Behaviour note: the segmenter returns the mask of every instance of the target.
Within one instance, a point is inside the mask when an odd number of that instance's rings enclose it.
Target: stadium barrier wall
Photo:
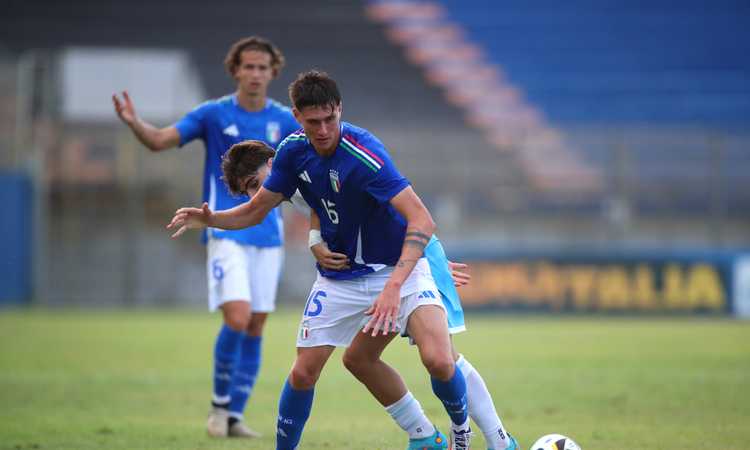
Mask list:
[[[12,303],[20,303],[29,301],[31,297],[32,275],[31,271],[32,233],[32,186],[28,175],[18,172],[0,171],[0,204],[3,210],[0,214],[0,305]]]
[[[750,318],[750,255],[746,254],[737,258],[734,267],[734,271],[733,275],[734,279],[734,314],[739,317]]]
[[[536,311],[612,312],[656,314],[673,313],[735,315],[739,317],[750,317],[750,253],[723,251],[657,251],[653,250],[633,251],[494,251],[486,250],[450,252],[451,259],[469,263],[473,282],[459,290],[463,304],[468,308],[491,308]]]

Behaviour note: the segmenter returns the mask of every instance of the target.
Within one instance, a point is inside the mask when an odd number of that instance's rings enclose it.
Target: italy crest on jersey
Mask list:
[[[270,143],[276,144],[280,140],[281,136],[281,132],[280,123],[273,121],[268,121],[266,127],[266,141]]]
[[[338,172],[335,170],[331,169],[329,172],[330,179],[332,188],[337,193],[341,192],[340,191],[341,186],[340,184]]]

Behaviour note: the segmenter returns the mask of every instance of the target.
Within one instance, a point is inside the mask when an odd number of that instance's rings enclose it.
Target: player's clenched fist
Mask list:
[[[166,228],[171,230],[176,228],[177,230],[172,236],[172,238],[180,237],[187,229],[203,228],[208,227],[213,214],[207,203],[203,203],[202,208],[181,208],[176,211],[173,218]]]

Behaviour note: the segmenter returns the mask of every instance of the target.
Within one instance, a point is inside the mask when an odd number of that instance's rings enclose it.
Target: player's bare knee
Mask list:
[[[352,354],[345,352],[342,359],[343,364],[347,370],[351,373],[356,376],[367,371],[371,364],[371,362],[368,358],[364,358],[361,356]]]
[[[290,374],[289,379],[291,385],[294,389],[301,390],[306,390],[314,387],[320,375],[320,371],[301,365],[295,364]]]
[[[222,305],[222,310],[224,323],[230,328],[234,330],[234,331],[245,332],[248,326],[250,319],[250,307],[249,303],[242,301],[230,301]]]
[[[423,355],[422,360],[425,367],[432,377],[445,381],[450,379],[453,376],[455,368],[455,362],[450,352],[431,352],[431,353]]]
[[[247,314],[243,313],[231,313],[229,314],[225,314],[224,319],[226,325],[230,328],[236,331],[244,331],[248,328],[249,318]]]

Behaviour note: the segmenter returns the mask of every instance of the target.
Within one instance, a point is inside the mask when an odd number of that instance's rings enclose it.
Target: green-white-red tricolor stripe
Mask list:
[[[373,152],[360,144],[350,136],[348,135],[341,138],[341,146],[347,151],[366,165],[367,167],[376,172],[383,166],[384,161]]]

